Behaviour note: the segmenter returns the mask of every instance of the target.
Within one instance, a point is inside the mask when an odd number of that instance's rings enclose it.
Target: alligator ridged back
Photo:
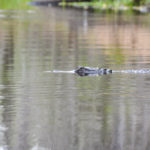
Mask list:
[[[76,71],[75,69],[75,73],[76,73],[81,76],[95,75],[99,75],[108,74],[112,73],[112,70],[103,68],[97,68],[83,67],[79,67]]]

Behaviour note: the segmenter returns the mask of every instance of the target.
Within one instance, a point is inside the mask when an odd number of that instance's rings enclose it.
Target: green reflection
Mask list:
[[[32,7],[27,4],[27,3],[31,1],[32,0],[0,0],[0,9],[18,9],[16,10],[21,9],[28,9]]]
[[[123,53],[123,49],[119,48],[114,48],[116,49],[111,49],[107,50],[108,54],[110,58],[110,60],[111,60],[116,64],[123,64],[125,61],[125,55]]]

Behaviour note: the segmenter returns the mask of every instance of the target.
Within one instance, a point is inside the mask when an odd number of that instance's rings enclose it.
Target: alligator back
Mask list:
[[[112,70],[103,68],[98,68],[84,67],[79,67],[79,68],[75,70],[75,74],[76,73],[81,76],[85,76],[100,75],[108,74],[112,73]]]

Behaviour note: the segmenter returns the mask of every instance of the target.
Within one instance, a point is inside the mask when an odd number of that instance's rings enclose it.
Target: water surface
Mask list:
[[[150,112],[150,74],[142,70],[150,70],[150,15],[126,14],[116,14],[94,13],[86,11],[56,8],[50,7],[39,7],[34,10],[18,11],[13,11],[1,10],[0,13],[0,107],[0,149],[7,150],[148,150],[150,146],[150,120],[149,116]],[[80,77],[75,74],[61,72],[74,70],[78,66],[105,67],[117,71],[112,74],[100,76],[88,77]],[[54,70],[61,71],[56,73],[48,72]]]

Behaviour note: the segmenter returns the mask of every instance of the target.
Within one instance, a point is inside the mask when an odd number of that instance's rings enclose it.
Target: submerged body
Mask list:
[[[112,70],[103,68],[98,68],[84,67],[79,67],[79,68],[75,70],[75,74],[76,73],[81,76],[89,76],[92,75],[90,76],[95,75],[99,75],[108,74],[112,73]]]

